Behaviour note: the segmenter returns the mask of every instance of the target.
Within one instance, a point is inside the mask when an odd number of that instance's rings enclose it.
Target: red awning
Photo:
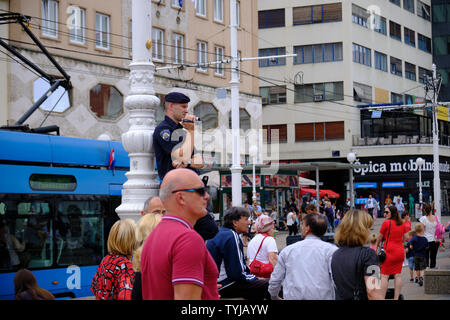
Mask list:
[[[326,193],[327,194],[329,198],[340,198],[340,195],[332,190],[326,189],[324,189],[319,191],[320,195],[321,197],[323,191],[323,195],[324,197]]]
[[[327,194],[329,198],[340,198],[340,195],[337,193],[329,189],[319,189],[319,196],[322,197],[324,197],[326,193]],[[312,196],[316,196],[316,190],[311,188],[301,188],[301,195],[304,195],[308,193],[312,195]]]

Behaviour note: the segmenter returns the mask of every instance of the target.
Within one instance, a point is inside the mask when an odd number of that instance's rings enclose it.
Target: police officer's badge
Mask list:
[[[160,135],[163,140],[168,142],[170,139],[170,131],[169,129],[165,129],[160,132]]]

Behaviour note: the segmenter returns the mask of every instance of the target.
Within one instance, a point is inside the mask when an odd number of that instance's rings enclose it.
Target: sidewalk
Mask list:
[[[450,300],[450,294],[444,295],[435,295],[425,294],[424,290],[425,286],[420,287],[417,283],[410,283],[409,268],[405,265],[402,270],[402,293],[406,301],[407,300]],[[449,233],[446,231],[445,238],[445,251],[441,251],[442,248],[439,249],[437,257],[437,268],[450,270],[450,244]],[[276,235],[276,240],[279,251],[286,247],[286,238],[288,235],[288,231],[278,231]],[[377,218],[371,231],[377,235],[385,218]],[[443,216],[440,220],[446,227],[449,220],[450,222],[450,216]],[[389,284],[389,288],[393,288],[393,280],[391,280]],[[414,230],[414,227],[417,222],[412,221],[412,227]]]

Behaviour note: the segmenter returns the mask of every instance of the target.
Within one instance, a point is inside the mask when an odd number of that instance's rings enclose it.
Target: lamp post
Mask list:
[[[257,199],[256,194],[256,186],[255,167],[258,149],[256,145],[252,145],[249,149],[249,153],[252,158],[253,175],[252,186],[252,203],[255,203]]]
[[[347,160],[351,165],[349,169],[349,173],[350,191],[350,198],[351,204],[350,202],[350,207],[352,210],[355,206],[354,192],[353,181],[353,163],[355,162],[356,158],[356,153],[352,152],[351,152],[347,154]]]
[[[421,172],[423,165],[424,167],[425,161],[423,158],[420,157],[416,159],[416,163],[418,167],[419,173],[419,201],[420,209],[422,212],[422,189]]]

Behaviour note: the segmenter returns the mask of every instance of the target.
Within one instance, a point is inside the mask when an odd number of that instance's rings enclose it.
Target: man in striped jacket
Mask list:
[[[248,228],[250,223],[248,210],[240,207],[233,207],[228,209],[224,217],[224,224],[215,237],[207,241],[207,247],[216,264],[219,271],[219,276],[217,282],[222,286],[219,290],[220,296],[224,298],[236,298],[241,297],[245,299],[271,299],[268,290],[268,279],[261,279],[256,276],[251,274],[245,260],[242,240],[239,235],[248,232]]]

